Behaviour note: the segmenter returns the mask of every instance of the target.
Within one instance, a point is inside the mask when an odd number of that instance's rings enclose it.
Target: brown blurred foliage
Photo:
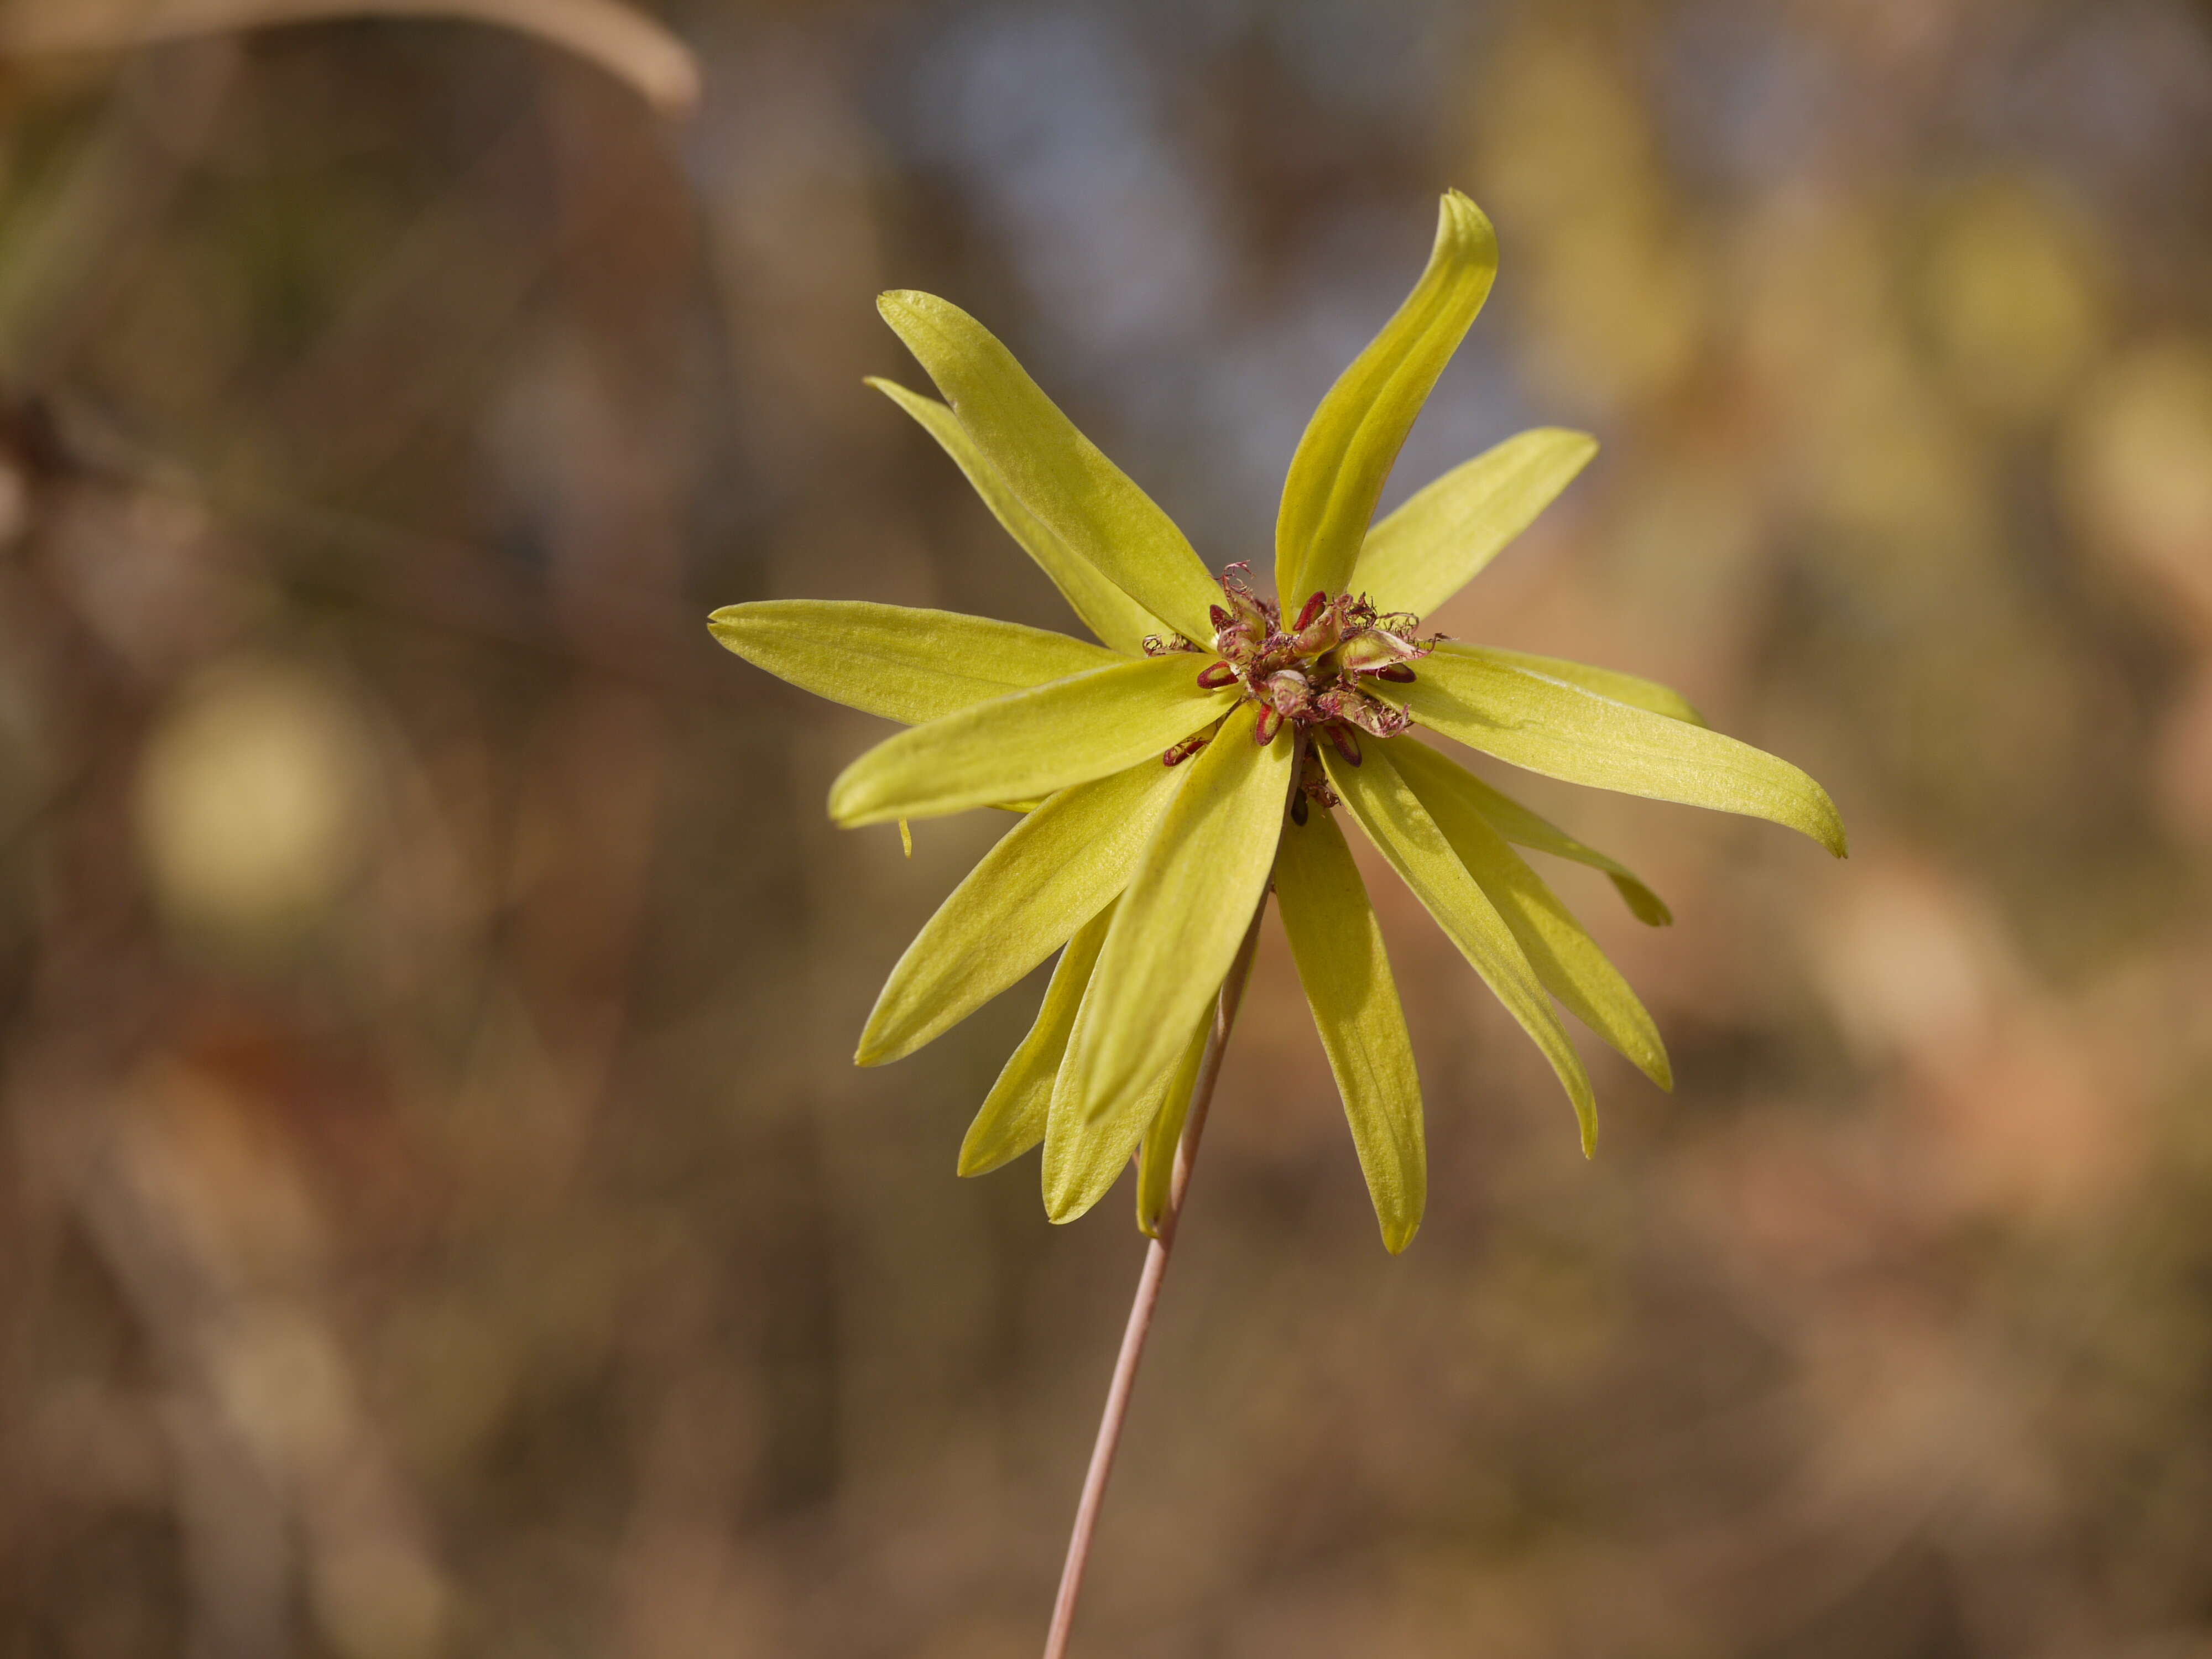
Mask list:
[[[1589,1165],[1543,1066],[1394,882],[1376,881],[1428,1088],[1433,1200],[1411,1255],[1385,1258],[1279,935],[1268,932],[1107,1516],[1078,1646],[1097,1655],[2193,1656],[2212,1650],[2212,11],[2177,0],[1158,0],[1015,5],[669,0],[705,74],[697,115],[672,127],[602,69],[508,33],[431,21],[334,23],[0,65],[0,1656],[1018,1656],[1036,1643],[1139,1246],[1120,1196],[1070,1230],[1045,1224],[1029,1164],[974,1184],[951,1176],[959,1131],[1027,1019],[1034,987],[885,1072],[848,1063],[875,984],[1000,821],[837,834],[821,811],[827,779],[878,732],[716,652],[705,611],[754,596],[875,597],[1068,626],[1048,586],[863,374],[918,380],[870,306],[889,284],[945,292],[989,321],[1218,562],[1258,555],[1304,416],[1419,267],[1436,191],[1457,184],[1493,213],[1505,258],[1497,295],[1410,445],[1391,499],[1522,425],[1586,423],[1606,448],[1567,501],[1438,621],[1451,632],[1652,673],[1831,785],[1855,833],[1848,866],[1767,827],[1529,783],[1532,801],[1639,866],[1681,920],[1646,933],[1595,880],[1559,879],[1658,1013],[1681,1085],[1670,1099],[1598,1055],[1607,1140]]]

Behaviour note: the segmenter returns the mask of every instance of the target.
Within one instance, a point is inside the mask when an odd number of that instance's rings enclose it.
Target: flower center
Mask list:
[[[1400,684],[1414,682],[1413,663],[1430,653],[1435,641],[1413,636],[1419,619],[1407,613],[1380,613],[1366,597],[1315,592],[1287,626],[1278,606],[1253,592],[1245,564],[1230,565],[1220,579],[1225,603],[1211,607],[1212,663],[1196,676],[1200,685],[1213,690],[1240,686],[1245,700],[1260,706],[1254,739],[1267,744],[1288,721],[1299,739],[1301,789],[1291,811],[1303,823],[1309,798],[1324,805],[1335,805],[1313,744],[1325,737],[1349,764],[1360,763],[1358,731],[1385,738],[1410,728],[1411,717],[1368,689],[1374,680]],[[1176,766],[1204,747],[1213,733],[1211,729],[1164,751],[1164,763]],[[1201,647],[1179,637],[1172,641],[1147,639],[1148,654],[1179,650],[1205,654]]]

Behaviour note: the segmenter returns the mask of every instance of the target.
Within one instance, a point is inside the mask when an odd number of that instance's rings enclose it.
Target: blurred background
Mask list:
[[[1386,1258],[1279,932],[1268,927],[1096,1555],[1079,1650],[1152,1656],[2212,1656],[2212,8],[2183,0],[1072,0],[1024,4],[667,0],[704,88],[684,119],[683,64],[574,0],[477,0],[478,21],[356,21],[125,42],[128,6],[16,0],[0,34],[0,1656],[834,1656],[1005,1659],[1035,1652],[1140,1249],[1124,1189],[1072,1228],[1044,1221],[1032,1161],[973,1183],[952,1176],[960,1132],[1034,1009],[1039,978],[899,1066],[861,1073],[848,1055],[882,976],[1003,818],[837,833],[822,810],[828,779],[887,727],[781,687],[709,642],[708,609],[761,596],[862,597],[1074,626],[933,445],[860,379],[926,383],[872,310],[880,288],[924,287],[973,309],[1219,563],[1267,556],[1279,477],[1311,405],[1413,280],[1448,184],[1489,210],[1504,251],[1497,291],[1411,441],[1385,504],[1524,425],[1584,425],[1605,447],[1558,508],[1435,621],[1452,634],[1649,673],[1829,784],[1853,830],[1848,865],[1772,827],[1489,774],[1649,878],[1680,921],[1647,932],[1586,872],[1549,872],[1653,1006],[1680,1079],[1671,1099],[1595,1050],[1607,1139],[1591,1164],[1544,1065],[1394,879],[1374,880],[1427,1089],[1432,1201],[1412,1252]]]

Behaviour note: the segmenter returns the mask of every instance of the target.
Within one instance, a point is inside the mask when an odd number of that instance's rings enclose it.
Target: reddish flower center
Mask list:
[[[1277,605],[1253,592],[1244,564],[1231,565],[1221,578],[1225,603],[1211,607],[1212,662],[1197,674],[1198,684],[1211,690],[1241,686],[1244,699],[1260,706],[1255,740],[1266,744],[1286,721],[1294,726],[1300,745],[1301,792],[1292,809],[1302,823],[1308,798],[1334,805],[1314,746],[1324,738],[1352,765],[1360,763],[1359,731],[1383,738],[1406,731],[1413,722],[1405,712],[1373,694],[1371,682],[1406,684],[1416,679],[1412,664],[1431,653],[1435,641],[1415,638],[1419,619],[1408,614],[1379,612],[1366,597],[1316,592],[1287,626]],[[1211,738],[1210,731],[1176,745],[1162,757],[1171,767],[1195,753]],[[1193,641],[1147,640],[1152,655],[1176,650],[1204,653]]]

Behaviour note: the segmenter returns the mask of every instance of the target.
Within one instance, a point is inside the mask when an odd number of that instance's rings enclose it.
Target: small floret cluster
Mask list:
[[[1264,746],[1289,722],[1300,740],[1300,791],[1291,809],[1297,823],[1305,823],[1309,800],[1328,808],[1338,805],[1312,742],[1324,736],[1348,765],[1361,764],[1358,730],[1382,739],[1402,734],[1414,723],[1403,709],[1375,696],[1364,683],[1371,680],[1402,686],[1416,682],[1413,663],[1429,654],[1437,641],[1415,638],[1419,619],[1408,613],[1381,613],[1366,596],[1316,591],[1286,628],[1277,605],[1253,590],[1247,563],[1230,565],[1219,580],[1226,603],[1210,606],[1212,651],[1219,659],[1197,675],[1197,684],[1209,691],[1240,687],[1246,700],[1259,705],[1253,740]],[[1176,766],[1206,747],[1214,732],[1209,729],[1174,745],[1163,754],[1164,764]],[[1145,641],[1149,656],[1200,648],[1179,635],[1169,641],[1154,635]]]

